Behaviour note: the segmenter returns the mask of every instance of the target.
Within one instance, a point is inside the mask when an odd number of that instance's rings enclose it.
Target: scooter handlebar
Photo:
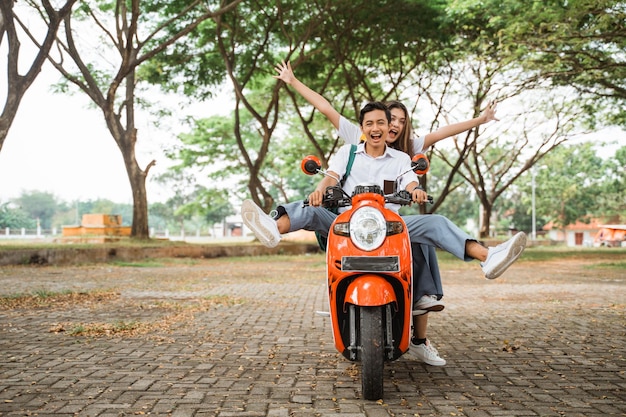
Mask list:
[[[411,193],[405,190],[403,190],[393,194],[385,196],[385,201],[389,203],[404,205],[408,205],[412,203]],[[427,197],[427,203],[433,204],[433,198],[430,194]]]
[[[321,206],[328,208],[336,208],[350,206],[351,204],[351,197],[346,194],[340,187],[336,186],[332,186],[327,188],[322,198],[322,202]],[[307,197],[303,202],[303,206],[309,206],[310,204],[309,200]]]
[[[346,207],[351,205],[351,197],[349,197],[342,191],[335,189],[338,187],[329,187],[323,197],[321,205],[326,208]],[[404,190],[393,194],[385,196],[385,202],[394,204],[405,205],[410,205],[412,201],[411,193]],[[426,203],[433,204],[433,197],[428,194]],[[310,205],[309,199],[307,197],[303,202],[303,208]]]

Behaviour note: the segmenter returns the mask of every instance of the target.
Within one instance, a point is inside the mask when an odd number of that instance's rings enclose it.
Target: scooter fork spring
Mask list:
[[[350,354],[350,360],[357,360],[357,352],[358,348],[357,345],[356,322],[356,309],[355,305],[350,304],[349,307],[349,318],[350,322],[349,326],[350,332],[350,344],[348,347]]]
[[[393,335],[392,316],[391,305],[387,303],[385,311],[385,323],[386,321],[385,330],[385,349],[388,359],[391,360],[393,359],[394,350],[393,345],[394,344]]]

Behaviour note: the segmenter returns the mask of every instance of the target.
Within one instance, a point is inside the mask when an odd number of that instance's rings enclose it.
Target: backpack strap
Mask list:
[[[349,158],[346,169],[346,171],[340,182],[342,188],[344,184],[351,171],[352,166],[355,158],[355,154],[357,147],[354,143],[351,146]]]

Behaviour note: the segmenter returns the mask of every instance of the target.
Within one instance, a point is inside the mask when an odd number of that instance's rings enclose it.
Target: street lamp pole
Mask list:
[[[532,221],[532,231],[531,238],[534,242],[536,239],[536,220],[535,197],[535,183],[536,171],[534,165],[531,169],[531,181],[532,195],[531,199]]]

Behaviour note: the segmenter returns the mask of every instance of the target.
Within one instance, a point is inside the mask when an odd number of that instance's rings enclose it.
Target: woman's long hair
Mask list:
[[[402,151],[406,153],[411,157],[413,157],[412,135],[413,136],[411,120],[407,109],[401,102],[393,100],[385,103],[390,111],[395,108],[399,108],[403,111],[405,118],[405,123],[402,131],[398,133],[397,140],[388,146],[398,150]]]

